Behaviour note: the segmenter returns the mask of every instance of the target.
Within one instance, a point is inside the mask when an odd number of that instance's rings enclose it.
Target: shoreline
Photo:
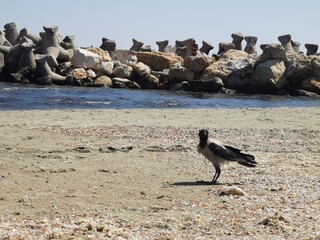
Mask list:
[[[62,124],[60,125],[74,124],[72,117],[80,120],[82,116],[88,118],[94,114],[92,121],[84,122],[78,122],[79,125],[84,126],[101,124],[112,125],[148,125],[165,126],[167,125],[179,127],[196,127],[196,124],[203,128],[218,128],[222,127],[243,128],[280,128],[301,129],[320,128],[320,124],[318,120],[320,117],[320,107],[295,107],[293,108],[287,107],[277,108],[246,108],[224,109],[205,108],[197,109],[126,109],[82,110],[20,110],[0,111],[0,116],[2,123],[18,123],[22,121],[24,124],[28,124],[30,114],[35,117],[32,120],[32,124],[46,124],[53,125]],[[193,121],[188,121],[189,117]]]
[[[320,165],[320,108],[271,108],[267,109],[153,109],[107,110],[56,110],[0,111],[0,190],[0,238],[50,238],[61,239],[90,237],[97,239],[115,238],[161,239],[203,239],[228,238],[247,239],[251,237],[268,240],[276,236],[285,239],[316,238],[320,236],[318,225],[319,221],[318,211],[314,206],[318,204],[318,180]],[[229,164],[223,167],[219,185],[199,185],[198,180],[211,180],[214,170],[211,164],[195,151],[198,141],[198,130],[207,127],[211,136],[254,155],[258,163],[257,168],[248,168],[235,164]],[[235,186],[244,190],[244,196],[219,196],[218,192],[226,186]]]

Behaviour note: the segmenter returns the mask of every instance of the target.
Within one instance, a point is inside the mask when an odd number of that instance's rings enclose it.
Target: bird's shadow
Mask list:
[[[225,183],[219,182],[213,183],[210,181],[195,181],[189,182],[191,181],[187,181],[183,182],[176,182],[170,185],[175,186],[208,186],[225,185],[243,185],[243,184],[238,182],[234,183]]]

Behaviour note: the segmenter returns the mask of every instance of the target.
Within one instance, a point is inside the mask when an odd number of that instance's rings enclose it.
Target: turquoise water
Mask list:
[[[44,86],[13,84],[0,82],[0,110],[27,110],[36,109],[40,110],[57,109],[116,109],[149,108],[258,108],[281,107],[320,107],[320,98],[261,95],[232,95],[188,92],[180,91],[152,90],[137,90],[121,89],[70,87]]]

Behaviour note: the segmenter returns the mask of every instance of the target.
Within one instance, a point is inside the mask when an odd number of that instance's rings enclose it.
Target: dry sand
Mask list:
[[[320,239],[320,108],[275,108],[271,109],[212,109],[130,110],[0,111],[0,239]],[[207,128],[213,137],[255,155],[259,165],[253,169],[234,164],[224,166],[218,185],[200,185],[197,180],[211,180],[215,169],[195,151],[198,140],[197,132],[202,128]],[[244,196],[219,196],[218,191],[228,186],[236,186],[245,192]]]

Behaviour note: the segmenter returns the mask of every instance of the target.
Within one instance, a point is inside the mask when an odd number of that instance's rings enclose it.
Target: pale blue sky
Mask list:
[[[258,37],[258,46],[263,43],[269,43],[278,42],[277,37],[288,33],[292,35],[292,39],[301,43],[300,49],[305,52],[304,43],[311,43],[320,44],[320,20],[319,15],[320,1],[316,0],[299,1],[295,0],[267,0],[263,1],[245,0],[240,1],[232,0],[217,1],[213,0],[160,0],[156,1],[150,0],[52,0],[28,0],[6,0],[1,3],[0,28],[9,22],[16,22],[19,29],[25,27],[36,34],[43,30],[42,26],[58,26],[60,35],[75,35],[77,44],[82,47],[91,46],[100,46],[102,37],[116,40],[118,49],[127,49],[131,47],[133,37],[157,49],[155,41],[168,39],[172,46],[175,40],[182,40],[193,37],[201,47],[201,41],[205,40],[212,43],[215,48],[212,52],[217,52],[219,42],[232,42],[231,33],[240,31],[244,36],[253,35]]]

